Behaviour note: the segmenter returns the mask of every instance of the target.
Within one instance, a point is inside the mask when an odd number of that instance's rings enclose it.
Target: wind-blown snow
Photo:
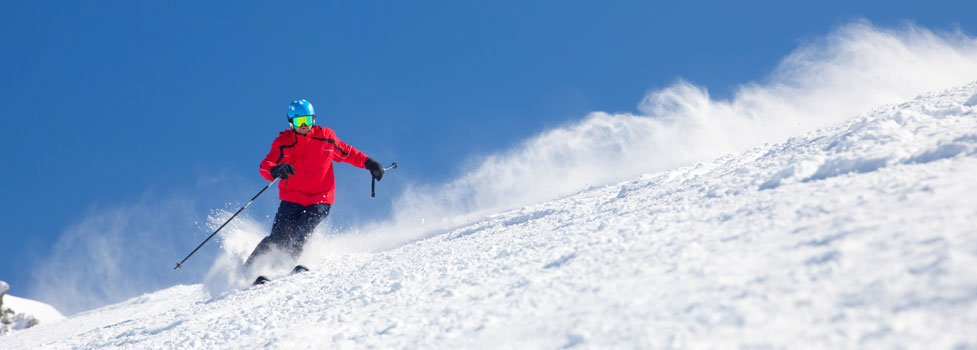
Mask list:
[[[669,87],[648,93],[638,106],[639,114],[615,114],[596,112],[578,122],[546,131],[507,150],[473,161],[472,168],[457,179],[444,184],[411,187],[396,201],[391,229],[382,226],[365,229],[387,235],[363,243],[382,247],[393,246],[422,237],[433,228],[445,228],[468,222],[469,218],[557,198],[593,186],[616,182],[646,173],[665,170],[741,151],[770,142],[781,142],[787,138],[840,122],[884,104],[899,103],[926,92],[967,83],[977,76],[977,39],[958,32],[936,32],[910,24],[898,29],[879,28],[865,21],[857,21],[837,28],[825,37],[804,43],[781,61],[777,68],[761,81],[741,85],[728,100],[714,99],[706,89],[681,79]],[[404,232],[401,227],[419,227],[414,232]]]
[[[211,295],[203,285],[181,285],[76,315],[67,320],[18,332],[2,339],[5,349],[197,348],[767,348],[902,348],[957,349],[977,347],[977,187],[977,82],[924,96],[902,104],[879,108],[854,119],[798,137],[710,161],[640,176],[631,180],[481,218],[473,223],[386,251],[363,253],[332,253],[313,263],[311,272],[275,280],[263,286]]]

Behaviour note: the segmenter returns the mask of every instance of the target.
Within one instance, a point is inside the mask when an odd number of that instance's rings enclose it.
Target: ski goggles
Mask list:
[[[314,115],[308,115],[306,116],[301,116],[290,118],[290,122],[294,128],[298,128],[304,125],[314,126]]]

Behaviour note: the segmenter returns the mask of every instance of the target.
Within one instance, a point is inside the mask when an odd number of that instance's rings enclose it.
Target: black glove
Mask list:
[[[287,179],[295,173],[294,167],[288,163],[285,163],[275,166],[270,169],[270,173],[274,178],[278,178]]]
[[[365,168],[370,170],[372,176],[378,181],[380,181],[383,175],[384,171],[382,165],[378,162],[371,158],[368,158],[365,163]]]

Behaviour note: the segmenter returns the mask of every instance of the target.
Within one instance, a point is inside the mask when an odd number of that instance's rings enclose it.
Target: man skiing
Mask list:
[[[294,260],[298,258],[308,237],[317,225],[326,218],[334,201],[335,182],[332,162],[345,162],[357,167],[368,169],[375,180],[380,181],[385,170],[379,163],[353,147],[339,140],[333,130],[315,125],[315,113],[312,104],[304,98],[290,102],[286,113],[290,129],[281,132],[272,143],[271,149],[260,165],[260,174],[267,180],[282,179],[278,185],[281,202],[274,220],[271,233],[260,242],[245,262],[245,267],[249,268],[260,257],[276,247],[284,251]],[[267,279],[261,276],[254,284],[264,283]],[[300,265],[295,269],[301,271],[306,269]]]

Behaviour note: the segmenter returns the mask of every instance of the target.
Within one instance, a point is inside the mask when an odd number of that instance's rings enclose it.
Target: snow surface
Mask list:
[[[51,323],[65,319],[65,317],[53,307],[47,304],[33,300],[9,295],[10,287],[5,281],[0,281],[0,336],[7,334],[8,332],[28,328],[41,323]]]
[[[12,319],[14,322],[12,329],[14,330],[23,329],[30,318],[34,318],[40,324],[49,324],[66,319],[61,313],[53,307],[45,303],[29,299],[19,297],[7,294],[3,296],[3,308],[8,309],[14,312]]]
[[[977,181],[977,82],[886,107],[838,125],[736,155],[666,171],[485,217],[463,226],[381,252],[337,253],[310,262],[311,272],[277,279],[263,286],[219,292],[203,284],[177,286],[76,315],[55,324],[44,324],[0,338],[2,349],[292,348],[656,348],[856,348],[975,349],[977,340]]]

